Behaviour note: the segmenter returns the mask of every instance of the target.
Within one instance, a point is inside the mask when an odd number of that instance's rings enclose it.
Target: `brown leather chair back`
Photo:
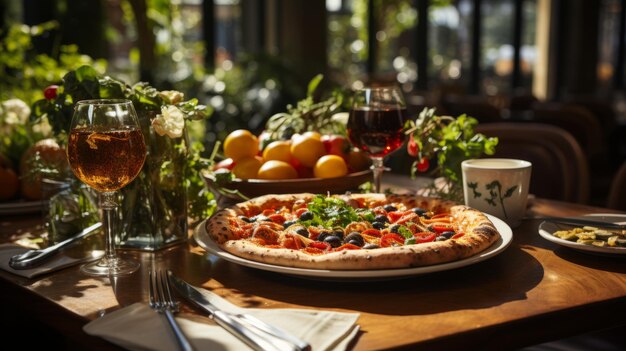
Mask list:
[[[535,104],[533,110],[533,122],[550,124],[561,128],[569,132],[578,142],[583,149],[588,159],[594,159],[604,152],[603,136],[602,127],[599,121],[593,114],[583,107],[556,103],[547,103],[543,104]]]
[[[617,210],[626,211],[626,161],[621,166],[618,171],[614,176],[611,185],[607,205],[608,208],[617,209]]]
[[[497,123],[482,124],[477,127],[476,131],[492,137],[498,137],[499,141],[494,157],[513,158],[526,160],[532,163],[532,171],[530,189],[530,193],[539,197],[579,203],[587,203],[589,198],[589,173],[587,159],[580,146],[569,132],[551,125],[536,123],[525,123],[503,122]]]
[[[502,121],[502,115],[500,110],[485,99],[480,97],[456,96],[451,96],[442,100],[441,104],[450,115],[454,117],[457,117],[463,114],[476,118],[479,122],[484,123],[498,122]]]

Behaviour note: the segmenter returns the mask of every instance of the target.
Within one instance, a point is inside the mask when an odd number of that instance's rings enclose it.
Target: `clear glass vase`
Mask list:
[[[117,238],[118,244],[122,247],[149,251],[153,251],[185,241],[187,237],[187,200],[184,176],[187,158],[187,143],[186,132],[179,138],[173,138],[157,135],[149,122],[156,115],[153,113],[139,112],[139,117],[147,147],[147,157],[141,172],[133,182],[121,190],[123,197],[120,208],[120,232]]]
[[[70,177],[61,181],[46,178],[42,179],[42,191],[45,201],[44,211],[45,224],[48,235],[48,240],[50,244],[55,244],[71,237],[75,235],[82,230],[99,221],[99,217],[97,207],[97,195],[88,187],[74,177]]]

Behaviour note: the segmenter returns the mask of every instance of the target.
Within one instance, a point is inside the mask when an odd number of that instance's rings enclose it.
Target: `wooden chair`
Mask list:
[[[566,130],[575,138],[583,149],[588,159],[593,160],[600,157],[605,151],[602,127],[599,121],[593,114],[583,107],[556,103],[540,103],[533,106],[533,122],[551,124]]]
[[[536,123],[503,122],[497,123],[482,124],[477,127],[476,131],[492,137],[498,137],[499,141],[494,157],[523,159],[533,163],[530,188],[530,193],[540,197],[579,203],[587,203],[589,198],[589,171],[586,157],[580,146],[570,133],[560,128],[551,125]]]
[[[496,107],[492,105],[484,98],[463,96],[450,96],[442,100],[442,105],[449,114],[454,117],[457,117],[463,114],[476,118],[479,122],[484,123],[501,122],[502,118],[501,111]]]
[[[599,121],[606,135],[609,135],[612,130],[616,125],[616,112],[611,101],[608,99],[591,96],[575,96],[564,99],[568,105],[579,106],[584,108],[593,114]]]
[[[626,211],[626,162],[624,162],[615,175],[612,180],[608,198],[606,207],[619,210]]]

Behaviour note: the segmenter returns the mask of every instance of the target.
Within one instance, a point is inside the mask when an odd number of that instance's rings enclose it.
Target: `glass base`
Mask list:
[[[93,276],[117,276],[130,274],[138,270],[140,266],[138,262],[131,260],[117,258],[110,260],[105,257],[97,261],[85,264],[80,269],[82,273]]]

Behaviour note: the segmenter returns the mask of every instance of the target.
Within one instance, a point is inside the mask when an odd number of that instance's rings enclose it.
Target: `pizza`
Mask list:
[[[480,211],[445,200],[414,195],[352,194],[326,196],[303,193],[287,195],[267,195],[252,199],[220,210],[205,222],[208,235],[221,249],[239,257],[264,263],[299,268],[343,270],[367,270],[417,267],[455,261],[477,255],[498,240],[500,236],[494,224]]]

